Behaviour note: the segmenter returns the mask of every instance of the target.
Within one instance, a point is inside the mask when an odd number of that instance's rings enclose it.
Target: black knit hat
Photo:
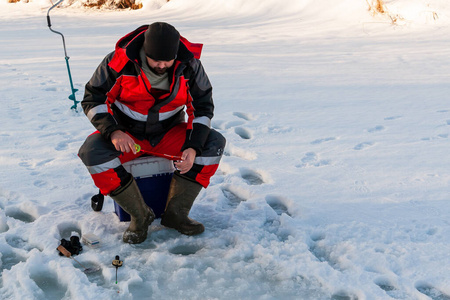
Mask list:
[[[147,56],[154,60],[161,61],[170,61],[176,58],[178,50],[180,38],[180,34],[172,25],[162,22],[157,22],[150,25],[149,26],[145,33],[144,49],[146,56]]]

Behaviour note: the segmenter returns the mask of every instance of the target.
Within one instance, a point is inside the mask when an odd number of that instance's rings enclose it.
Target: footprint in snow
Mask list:
[[[241,120],[233,120],[235,121],[230,121],[225,123],[223,126],[224,128],[222,129],[228,129],[238,126],[245,125],[243,124],[247,123]]]
[[[376,126],[372,128],[370,128],[367,130],[369,133],[373,133],[382,131],[386,128],[383,126],[380,125]]]
[[[51,162],[55,160],[53,159],[47,159],[43,160],[37,163],[36,166],[39,167],[44,166],[50,163]]]
[[[248,129],[243,127],[236,127],[235,129],[235,133],[241,137],[243,139],[251,139],[253,136],[252,132]]]
[[[257,154],[253,152],[239,148],[235,146],[230,143],[227,143],[224,153],[225,156],[234,156],[247,160],[254,160],[257,158]]]
[[[326,142],[336,140],[336,138],[334,137],[326,137],[328,138],[319,139],[312,141],[311,144],[316,145],[316,144],[320,144]]]
[[[222,192],[227,199],[228,201],[228,205],[234,208],[235,208],[242,202],[246,201],[247,199],[241,195],[239,195],[238,191],[233,191],[228,187],[222,187]]]
[[[296,167],[299,168],[314,167],[318,167],[330,165],[331,162],[328,160],[319,160],[319,156],[315,153],[313,152],[309,152],[305,154],[305,155],[301,160],[301,164],[297,164]]]
[[[234,127],[244,125],[245,123],[247,123],[242,120],[224,121],[226,120],[213,120],[211,125],[214,129],[223,130],[229,129]]]
[[[392,298],[399,299],[405,299],[405,296],[403,292],[399,291],[396,285],[393,281],[386,277],[381,277],[376,279],[375,278],[374,283],[380,288],[387,293],[386,294]]]
[[[33,182],[33,185],[40,188],[44,188],[48,187],[48,182],[44,180],[37,180]]]
[[[340,263],[339,258],[337,258],[334,252],[333,246],[327,245],[327,244],[324,239],[320,239],[316,241],[312,241],[311,245],[309,247],[309,251],[310,251],[312,255],[316,257],[318,261],[328,263],[329,266],[335,270],[340,271],[344,271],[345,269]]]
[[[317,242],[325,239],[326,238],[326,234],[322,232],[317,232],[312,234],[311,233],[310,237],[313,242]]]
[[[212,125],[211,123],[212,128],[219,130],[224,130],[226,125],[226,121],[222,120],[212,120]]]
[[[264,180],[262,175],[256,171],[246,168],[241,168],[240,170],[241,176],[246,182],[247,184],[252,185],[260,185],[266,182]]]
[[[243,119],[247,121],[251,121],[256,119],[252,114],[240,112],[234,112],[233,115],[239,118]]]
[[[416,289],[423,294],[429,297],[433,300],[450,300],[450,295],[445,294],[429,284],[424,282],[421,282],[416,284]]]
[[[281,197],[270,195],[265,197],[265,199],[268,204],[277,214],[277,215],[281,216],[283,213],[289,216],[291,216],[291,215],[288,208],[285,204],[283,198]]]
[[[375,144],[372,142],[364,142],[359,144],[358,144],[352,149],[357,150],[364,150],[369,148],[373,146]]]
[[[23,167],[29,170],[32,170],[33,168],[31,164],[27,161],[23,161],[18,164],[21,167]]]
[[[367,186],[367,183],[364,181],[355,181],[353,186],[352,187],[353,190],[358,193],[365,194],[371,191],[370,190]]]
[[[62,141],[64,142],[59,142],[57,146],[55,148],[56,151],[62,151],[68,149],[68,142],[66,141]]]
[[[394,120],[402,118],[402,116],[398,115],[394,116],[386,117],[383,119],[389,121],[391,120]]]

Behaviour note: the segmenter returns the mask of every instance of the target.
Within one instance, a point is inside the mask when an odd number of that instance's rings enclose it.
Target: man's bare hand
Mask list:
[[[196,156],[196,151],[191,148],[187,148],[189,149],[184,150],[181,156],[181,160],[174,163],[176,168],[180,171],[180,174],[184,174],[188,172],[192,167]]]
[[[120,130],[115,130],[111,135],[111,141],[115,147],[117,151],[123,152],[123,153],[127,152],[127,153],[131,151],[134,154],[136,154],[135,143],[133,139],[128,135],[122,131]]]

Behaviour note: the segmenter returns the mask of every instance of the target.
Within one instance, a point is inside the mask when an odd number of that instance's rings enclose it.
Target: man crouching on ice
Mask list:
[[[216,172],[225,144],[225,137],[210,127],[214,109],[211,85],[199,59],[202,45],[189,43],[171,24],[158,22],[140,27],[119,40],[114,51],[105,57],[86,86],[84,98],[81,103],[85,113],[97,130],[89,136],[79,150],[79,156],[88,169],[96,185],[104,195],[110,195],[118,205],[131,216],[131,222],[123,237],[124,242],[133,244],[142,243],[146,239],[149,225],[153,222],[155,216],[151,208],[147,206],[132,175],[125,170],[122,164],[138,157],[144,152],[181,156],[181,160],[174,163],[177,168],[171,182],[165,211],[161,218],[161,224],[167,227],[173,228],[186,235],[195,235],[204,232],[204,225],[188,217],[189,212],[202,187],[207,187],[211,177]],[[142,151],[136,153],[135,144],[140,144]],[[184,108],[189,116],[186,124]]]

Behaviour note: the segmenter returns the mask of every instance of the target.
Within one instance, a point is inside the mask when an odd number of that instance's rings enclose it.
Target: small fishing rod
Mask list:
[[[182,160],[181,156],[171,155],[167,154],[159,153],[143,150],[139,144],[136,144],[134,145],[136,152],[141,152],[154,156],[165,158],[171,160],[178,161]]]

